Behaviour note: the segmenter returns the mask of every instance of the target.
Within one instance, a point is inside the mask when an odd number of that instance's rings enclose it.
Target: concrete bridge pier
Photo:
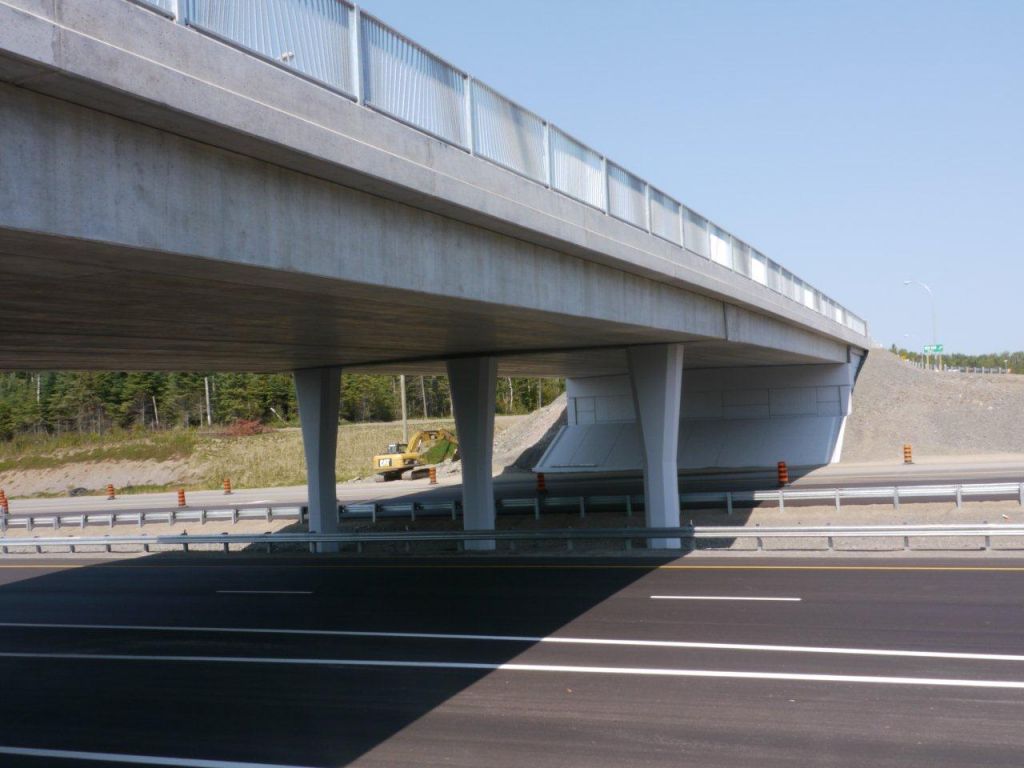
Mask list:
[[[495,392],[497,367],[496,359],[490,357],[453,359],[447,362],[447,367],[462,468],[464,529],[469,530],[494,530],[496,517],[492,473],[492,459],[496,396]],[[470,550],[495,550],[494,540],[466,541],[466,548]]]
[[[296,370],[294,374],[307,470],[309,532],[314,533],[333,533],[339,531],[336,483],[336,462],[341,372],[341,367],[323,367]],[[318,544],[318,552],[337,552],[338,544]]]
[[[646,525],[650,527],[677,527],[680,523],[680,515],[677,459],[682,392],[683,344],[663,344],[629,348],[628,353],[629,371],[642,446]],[[680,548],[680,539],[648,539],[648,547],[662,549]]]

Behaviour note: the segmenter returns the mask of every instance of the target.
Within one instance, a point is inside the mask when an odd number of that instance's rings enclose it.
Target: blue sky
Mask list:
[[[996,2],[797,0],[637,0],[631,4],[594,0],[429,0],[367,0],[362,6],[443,57],[550,120],[746,240],[868,320],[876,341],[918,347],[930,341],[930,309],[923,290],[903,287],[905,278],[928,282],[937,296],[939,335],[947,351],[975,352],[1024,349],[1020,299],[1024,263],[1024,0]]]

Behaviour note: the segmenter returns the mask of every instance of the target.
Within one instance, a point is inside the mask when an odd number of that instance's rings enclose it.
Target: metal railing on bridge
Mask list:
[[[862,335],[867,335],[866,322],[756,249],[554,125],[458,69],[368,13],[343,0],[132,0],[190,27],[323,86],[438,139],[588,205],[736,273]]]

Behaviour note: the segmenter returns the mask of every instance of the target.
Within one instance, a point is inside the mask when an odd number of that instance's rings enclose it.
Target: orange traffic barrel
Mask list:
[[[2,489],[0,489],[0,510],[5,514],[9,513],[9,503],[5,491]]]
[[[779,461],[777,465],[778,485],[783,486],[788,485],[790,481],[787,465],[785,461]]]
[[[538,494],[542,494],[547,492],[545,476],[543,473],[537,473],[536,478],[536,490]]]
[[[114,500],[116,497],[115,490],[113,484],[108,483],[106,488],[107,492],[107,500]]]
[[[905,464],[913,464],[912,452],[912,448],[911,444],[903,444],[903,458]]]
[[[428,468],[429,484],[433,485],[437,484],[437,472],[436,467],[432,466]]]
[[[223,491],[225,495],[230,495],[232,492],[232,488],[230,478],[225,478],[223,481]]]
[[[178,505],[180,507],[185,507],[186,503],[185,490],[183,489],[178,489],[177,493]]]

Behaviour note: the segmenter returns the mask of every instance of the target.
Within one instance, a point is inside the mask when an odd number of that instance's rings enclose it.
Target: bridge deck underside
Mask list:
[[[620,373],[626,370],[624,346],[677,340],[688,344],[685,365],[694,368],[821,363],[819,358],[746,344],[643,327],[340,281],[307,275],[0,229],[0,369],[193,370],[274,371],[335,364],[363,370],[442,373],[444,359],[459,355],[497,354],[501,375],[581,376]]]

